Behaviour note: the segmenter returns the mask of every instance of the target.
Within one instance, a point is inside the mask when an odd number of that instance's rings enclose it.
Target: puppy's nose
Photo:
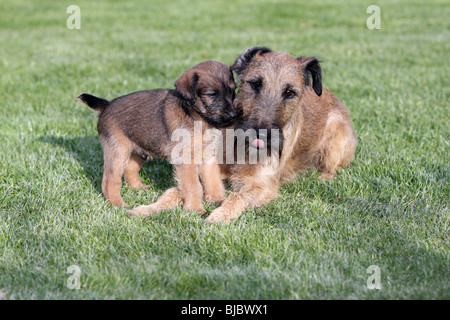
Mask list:
[[[227,111],[227,116],[231,118],[235,118],[237,117],[237,113],[234,111],[229,111],[228,113]]]
[[[230,118],[235,119],[239,117],[240,117],[241,114],[242,113],[237,110],[231,110],[227,111],[227,116]]]

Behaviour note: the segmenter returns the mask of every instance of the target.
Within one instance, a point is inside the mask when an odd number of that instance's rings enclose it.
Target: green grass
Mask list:
[[[450,299],[449,164],[449,100],[450,6],[448,1],[378,1],[382,19],[381,30],[367,30],[366,25],[368,1],[323,2],[241,1],[212,2],[162,1],[76,1],[81,9],[81,30],[66,29],[66,8],[74,2],[1,0],[0,9],[0,299],[445,299]],[[283,187],[279,199],[261,208],[247,212],[235,223],[225,226],[210,226],[198,215],[178,209],[145,219],[126,217],[126,210],[108,207],[101,194],[102,152],[97,134],[95,114],[72,97],[84,91],[110,99],[133,91],[164,87],[170,88],[184,70],[206,59],[215,59],[231,65],[244,48],[261,45],[296,55],[316,55],[322,59],[323,83],[348,106],[359,141],[355,161],[332,182],[319,182],[316,171],[300,175],[296,181]],[[149,191],[136,191],[123,186],[124,201],[133,205],[152,203],[165,189],[175,184],[170,165],[161,160],[147,164],[141,174],[142,179],[153,186]],[[366,268],[372,265],[380,266],[382,290],[368,290]],[[66,285],[70,264],[81,267],[81,290],[69,290]]]

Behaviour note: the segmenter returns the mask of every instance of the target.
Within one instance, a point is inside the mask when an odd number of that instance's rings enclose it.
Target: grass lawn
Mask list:
[[[0,299],[426,299],[450,299],[449,164],[449,106],[450,5],[448,1],[320,1],[195,1],[49,1],[1,0],[0,11]],[[101,194],[102,152],[96,129],[96,115],[73,97],[83,91],[110,99],[133,91],[157,88],[170,88],[183,71],[204,60],[213,59],[230,65],[249,46],[260,45],[297,55],[315,55],[322,59],[323,83],[348,106],[359,143],[354,161],[332,182],[318,181],[318,172],[308,172],[280,190],[281,198],[263,207],[245,213],[237,222],[224,226],[209,226],[201,216],[178,209],[145,219],[125,216],[126,209],[108,207]],[[175,185],[169,163],[157,159],[145,165],[140,177],[153,188],[138,192],[123,184],[123,199],[132,206],[153,202],[165,189]],[[381,9],[381,30],[368,30],[366,7],[376,3]],[[73,3],[81,8],[81,30],[68,30],[66,8]],[[381,289],[367,289],[368,266],[379,266]],[[68,266],[79,266],[80,290],[68,289]]]

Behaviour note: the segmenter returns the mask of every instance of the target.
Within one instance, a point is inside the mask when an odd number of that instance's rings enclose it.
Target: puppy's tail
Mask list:
[[[89,94],[83,93],[76,97],[75,98],[79,100],[90,107],[90,108],[99,113],[105,109],[109,104],[109,101],[105,100],[106,99],[99,98]]]

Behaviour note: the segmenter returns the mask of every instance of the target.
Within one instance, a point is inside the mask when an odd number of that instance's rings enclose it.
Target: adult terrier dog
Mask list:
[[[187,129],[193,139],[194,121],[201,121],[203,131],[211,127],[219,128],[229,125],[240,115],[233,106],[235,87],[233,75],[229,67],[216,61],[207,61],[199,64],[185,72],[175,83],[176,90],[160,89],[136,92],[109,101],[86,94],[81,94],[77,98],[99,113],[98,131],[104,154],[104,171],[102,183],[102,191],[105,197],[112,205],[125,206],[120,193],[122,174],[127,182],[134,188],[147,188],[140,179],[138,173],[143,163],[148,159],[156,157],[171,161],[171,152],[175,145],[171,138],[176,129]],[[225,193],[218,165],[210,162],[199,165],[195,164],[192,154],[190,163],[175,164],[175,175],[178,182],[178,191],[177,205],[183,203],[185,209],[190,211],[205,212],[201,201],[204,194],[207,201],[219,203],[223,200]],[[168,204],[161,201],[161,208],[165,208]]]
[[[357,138],[351,124],[348,110],[328,89],[322,88],[321,69],[318,59],[311,57],[303,57],[295,58],[284,52],[274,52],[266,48],[249,48],[238,58],[232,67],[236,72],[241,84],[234,103],[237,109],[243,109],[243,122],[237,126],[244,129],[252,129],[257,133],[263,129],[269,132],[273,129],[280,131],[279,137],[281,146],[279,162],[264,164],[225,165],[221,168],[231,182],[233,191],[225,200],[220,207],[214,210],[206,220],[211,223],[227,223],[239,217],[244,210],[260,206],[276,198],[278,194],[279,187],[293,180],[301,172],[313,168],[321,171],[320,178],[327,179],[336,177],[338,169],[347,165],[352,161],[357,144]],[[251,142],[251,147],[259,148],[270,147],[268,135],[262,137],[256,136]]]

